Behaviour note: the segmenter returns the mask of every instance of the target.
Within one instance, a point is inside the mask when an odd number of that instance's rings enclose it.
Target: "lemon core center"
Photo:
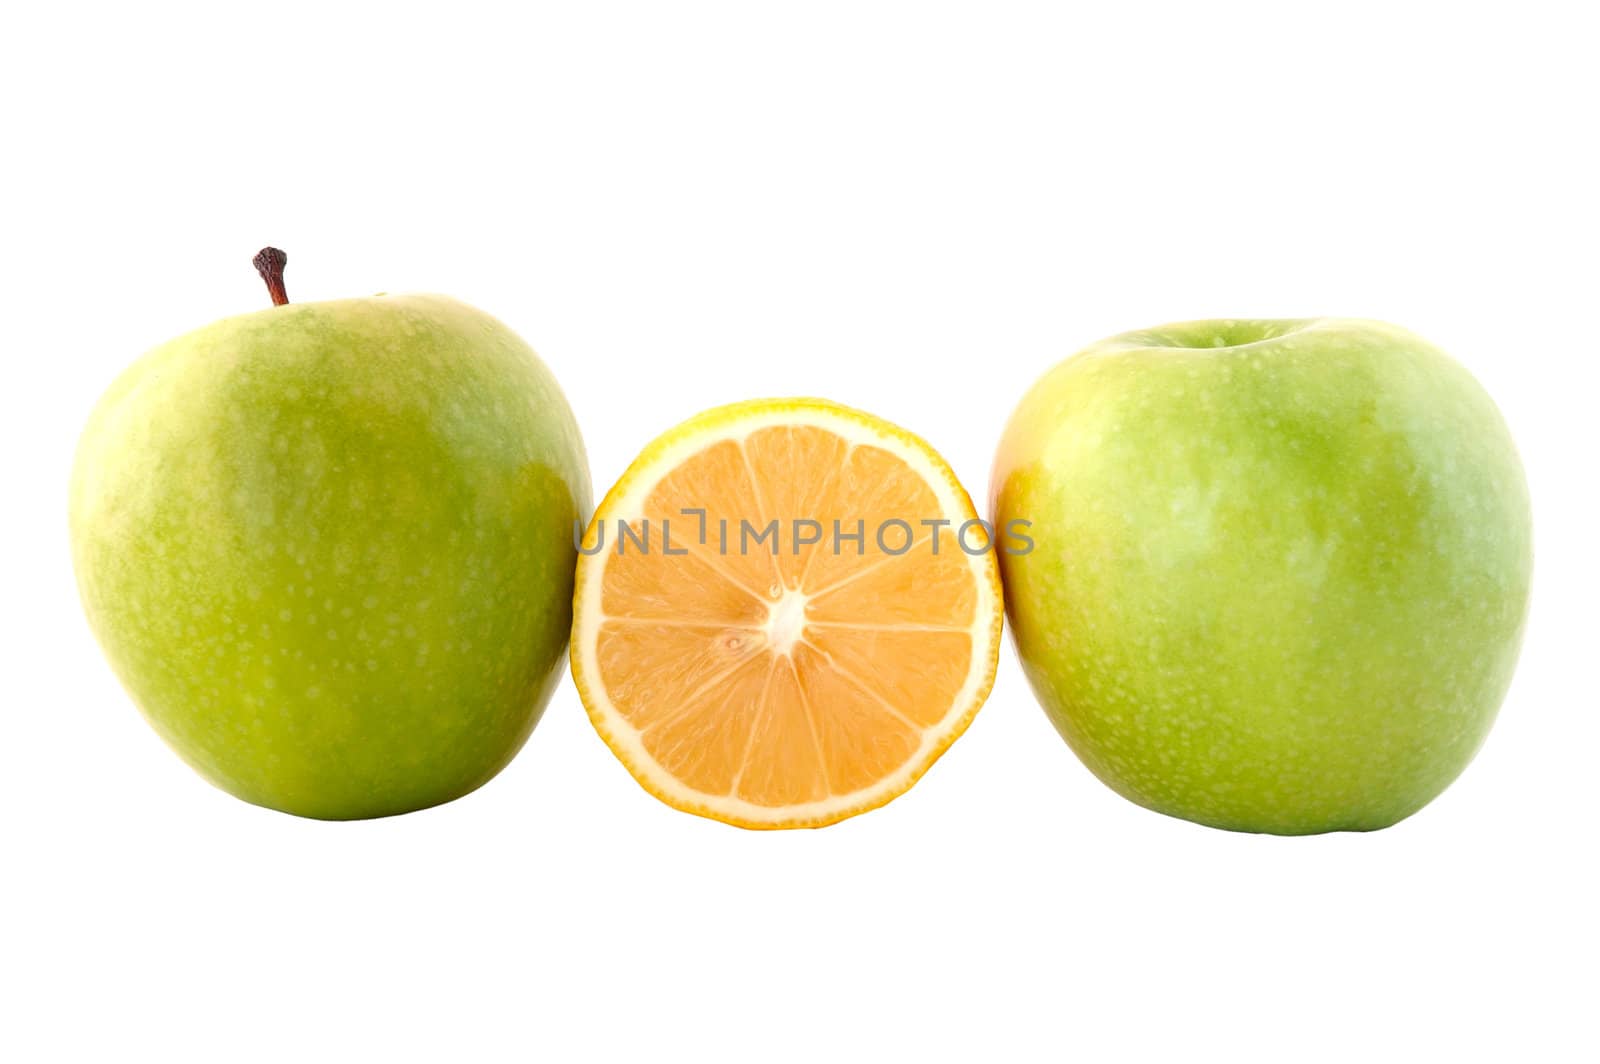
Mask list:
[[[806,610],[807,596],[796,588],[786,591],[778,600],[771,604],[767,623],[767,632],[769,644],[774,652],[781,655],[789,653],[794,644],[801,639],[806,623]]]

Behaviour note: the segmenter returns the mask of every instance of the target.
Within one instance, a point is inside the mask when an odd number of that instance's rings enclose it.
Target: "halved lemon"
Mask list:
[[[992,687],[1002,628],[1001,588],[989,533],[949,467],[923,440],[871,415],[818,399],[756,400],[715,409],[676,427],[647,447],[602,501],[587,531],[576,580],[572,667],[578,691],[599,734],[647,791],[676,808],[748,828],[821,827],[882,805],[908,789],[966,728]]]

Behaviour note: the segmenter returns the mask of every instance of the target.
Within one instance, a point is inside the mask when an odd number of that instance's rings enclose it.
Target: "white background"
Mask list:
[[[3,221],[6,698],[1,716],[0,1056],[10,1060],[764,1060],[1595,1059],[1596,473],[1596,100],[1594,33],[1581,4],[767,4],[345,5],[262,0],[253,4],[29,4],[0,26]],[[389,821],[325,825],[246,806],[205,785],[160,744],[114,681],[79,614],[63,517],[71,449],[96,395],[140,351],[209,320],[266,305],[248,258],[265,242],[287,248],[295,300],[410,290],[446,291],[499,315],[531,341],[562,380],[586,434],[598,495],[655,433],[710,405],[759,395],[820,394],[874,411],[933,440],[980,499],[1002,423],[1027,385],[1055,361],[1105,334],[1191,317],[1343,314],[1401,322],[1454,352],[1498,398],[1522,447],[1538,530],[1537,589],[1520,672],[1489,744],[1454,788],[1412,820],[1378,834],[1285,839],[1216,832],[1137,809],[1096,782],[1053,733],[1007,648],[994,694],[970,731],[913,791],[884,809],[819,832],[753,834],[674,812],[645,794],[601,745],[566,682],[522,755],[492,784],[453,805]]]

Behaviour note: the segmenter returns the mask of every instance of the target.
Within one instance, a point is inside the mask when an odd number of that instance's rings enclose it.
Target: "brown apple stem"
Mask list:
[[[284,283],[283,272],[287,262],[286,252],[273,247],[266,247],[255,255],[252,262],[266,284],[274,306],[282,306],[289,302]]]

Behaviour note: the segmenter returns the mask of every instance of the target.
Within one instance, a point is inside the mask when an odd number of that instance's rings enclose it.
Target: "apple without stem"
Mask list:
[[[574,521],[588,517],[591,491],[582,443],[569,407],[552,375],[522,341],[495,319],[446,297],[419,295],[283,305],[216,323],[157,347],[127,370],[100,401],[81,439],[72,478],[70,523],[75,567],[87,618],[121,680],[161,736],[205,778],[246,801],[313,818],[350,819],[402,813],[458,798],[493,777],[527,739],[560,674],[570,623]],[[284,304],[281,252],[266,250],[256,260],[278,304]]]
[[[1001,531],[1013,520],[1031,520],[1032,552],[1001,557],[1011,632],[1030,682],[1056,727],[1093,772],[1125,797],[1163,813],[1228,829],[1291,834],[1384,828],[1422,808],[1459,774],[1483,741],[1510,682],[1523,628],[1531,570],[1529,503],[1523,472],[1507,429],[1490,398],[1463,368],[1410,332],[1375,321],[1315,320],[1191,322],[1115,337],[1058,365],[1028,392],[1006,429],[993,472],[991,514]]]

